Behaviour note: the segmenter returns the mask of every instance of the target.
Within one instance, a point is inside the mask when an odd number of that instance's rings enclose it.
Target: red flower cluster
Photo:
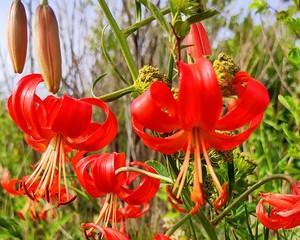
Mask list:
[[[121,153],[108,153],[93,155],[83,158],[81,158],[80,153],[74,158],[73,163],[77,177],[81,185],[91,197],[96,198],[105,197],[99,216],[95,223],[87,223],[83,224],[83,228],[86,229],[85,233],[88,238],[94,236],[94,230],[98,230],[101,234],[105,236],[109,223],[113,229],[114,233],[121,237],[119,238],[106,238],[109,239],[127,239],[124,219],[141,217],[149,208],[149,202],[159,189],[160,181],[136,172],[124,172],[117,174],[116,171],[122,167],[126,167],[125,154]],[[143,168],[145,170],[151,173],[157,173],[154,169],[146,164],[141,162],[134,161],[129,163],[130,166]],[[106,234],[112,234],[110,229]]]

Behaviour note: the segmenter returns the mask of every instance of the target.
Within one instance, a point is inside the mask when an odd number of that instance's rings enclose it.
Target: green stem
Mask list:
[[[134,167],[119,167],[115,172],[116,175],[120,174],[122,172],[129,172],[127,171],[137,172],[153,178],[167,182],[173,184],[173,180],[170,178],[157,174],[138,168]]]
[[[166,236],[170,236],[180,227],[189,219],[190,219],[191,215],[187,215],[189,214],[186,215],[179,221],[166,232]]]
[[[290,176],[283,174],[276,174],[274,175],[269,176],[265,178],[264,178],[253,185],[249,188],[232,202],[232,203],[225,208],[220,215],[219,215],[211,222],[215,225],[217,225],[230,211],[234,208],[246,197],[255,190],[264,184],[270,181],[281,179],[285,180],[291,183],[293,182],[293,180]]]
[[[133,81],[138,77],[138,70],[133,57],[131,53],[125,36],[120,29],[114,18],[111,13],[105,1],[106,0],[98,0],[99,3],[111,27],[120,45],[122,53],[124,57],[132,77]]]
[[[97,97],[98,98],[106,102],[110,102],[115,100],[123,96],[133,92],[135,91],[135,87],[136,86],[132,85],[131,86],[124,88],[118,90],[110,93],[105,94],[101,96]]]
[[[149,17],[134,24],[130,26],[126,29],[123,30],[123,34],[128,37],[131,34],[140,28],[144,26],[149,24],[150,23],[154,20],[155,20],[155,17],[153,15]],[[168,7],[161,10],[161,14],[164,15],[171,13],[169,12],[171,11],[169,7]]]

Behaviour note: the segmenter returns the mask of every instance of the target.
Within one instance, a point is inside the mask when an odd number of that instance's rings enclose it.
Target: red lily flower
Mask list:
[[[97,150],[103,147],[113,140],[117,132],[117,122],[115,116],[104,102],[100,100],[92,98],[83,98],[78,100],[66,95],[60,98],[51,95],[42,100],[35,92],[39,83],[43,81],[42,76],[38,74],[31,74],[21,79],[9,98],[7,103],[9,113],[13,120],[24,133],[26,142],[36,150],[43,153],[32,174],[28,177],[21,179],[22,188],[31,199],[46,198],[47,201],[50,192],[58,194],[57,198],[58,204],[64,204],[76,199],[69,192],[65,168],[67,159],[66,153],[72,149],[90,151]],[[92,121],[92,107],[100,108],[106,114],[106,119],[102,124]],[[15,184],[17,180],[12,180]]]
[[[57,216],[57,212],[53,205],[49,203],[45,203],[34,201],[33,200],[29,198],[27,202],[22,209],[16,212],[16,214],[20,219],[25,220],[25,216],[28,215],[33,221],[40,220],[46,221],[49,214],[51,218],[55,218]],[[18,179],[9,179],[9,172],[5,171],[2,177],[1,181],[1,185],[5,191],[9,193],[10,194],[17,196],[24,195],[26,194],[24,188],[23,188],[20,180]],[[57,193],[50,192],[48,197],[50,202],[52,202],[55,197],[56,200],[57,196]],[[66,197],[66,194],[64,194],[64,197]],[[37,186],[36,184],[32,186]]]
[[[196,63],[192,64],[178,63],[180,75],[179,84],[179,92],[178,99],[174,98],[173,94],[166,84],[159,81],[152,84],[149,89],[133,101],[131,108],[133,129],[138,134],[145,145],[157,151],[167,154],[172,154],[181,150],[185,152],[185,157],[179,174],[173,188],[173,192],[177,189],[177,199],[180,196],[186,177],[189,165],[190,155],[194,154],[194,180],[191,198],[195,205],[190,214],[195,213],[204,202],[201,153],[205,160],[209,173],[220,196],[214,202],[214,207],[217,209],[221,207],[226,203],[228,196],[228,188],[227,184],[221,185],[214,171],[206,149],[213,148],[220,150],[229,150],[237,146],[247,139],[252,132],[258,127],[263,117],[264,112],[269,102],[269,97],[266,89],[261,83],[249,76],[244,72],[237,73],[233,79],[233,83],[237,93],[236,103],[234,108],[227,109],[227,113],[222,115],[222,98],[216,75],[211,63],[207,59],[202,57],[197,59]],[[161,137],[153,136],[146,129],[162,134]],[[231,131],[235,131],[234,135]]]
[[[210,42],[209,40],[205,29],[201,22],[199,22],[190,25],[190,31],[189,33],[184,40],[186,45],[190,45],[186,49],[187,54],[191,55],[193,58],[195,60],[202,57],[206,55],[211,55],[212,52]]]
[[[87,193],[94,198],[99,198],[105,195],[105,200],[103,203],[99,216],[94,224],[83,224],[83,226],[86,231],[86,236],[91,237],[95,229],[100,231],[100,225],[106,228],[110,222],[110,224],[113,229],[117,229],[117,222],[120,226],[119,228],[120,232],[125,232],[124,220],[128,218],[137,218],[143,215],[150,208],[148,203],[156,193],[159,187],[160,181],[141,174],[134,172],[116,174],[117,169],[126,165],[125,160],[125,154],[119,153],[108,153],[92,155],[78,160],[82,154],[80,152],[73,162],[73,163],[78,180]],[[156,173],[154,169],[146,164],[141,162],[131,162],[130,166],[140,167],[152,173]],[[140,177],[139,183],[133,185],[137,180]],[[118,199],[122,200],[122,204],[118,202]]]
[[[154,240],[173,240],[167,236],[163,234],[156,234],[153,239]]]
[[[256,215],[259,221],[266,227],[273,230],[284,229],[288,229],[300,226],[300,200],[299,187],[299,183],[297,183],[292,186],[292,194],[280,194],[264,193],[260,195],[261,199],[258,204],[256,208]],[[265,205],[268,205],[269,207],[265,209]],[[267,210],[271,208],[271,211]]]

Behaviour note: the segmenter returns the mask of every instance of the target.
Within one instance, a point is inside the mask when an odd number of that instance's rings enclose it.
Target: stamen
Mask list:
[[[222,195],[223,190],[221,185],[219,181],[217,176],[216,175],[211,163],[210,159],[207,153],[207,152],[203,138],[202,138],[199,133],[199,136],[201,143],[203,154],[204,157],[209,171],[211,175],[213,182],[216,188],[220,195],[221,193]]]
[[[215,209],[219,209],[225,205],[228,200],[228,194],[229,196],[228,189],[228,185],[226,182],[222,187],[214,171],[210,160],[206,150],[204,141],[202,137],[200,136],[203,153],[207,166],[212,178],[213,182],[216,187],[219,194],[219,196],[214,200],[213,205]]]
[[[181,194],[185,181],[188,170],[190,157],[191,150],[192,138],[191,133],[189,133],[188,138],[188,143],[183,164],[178,175],[175,183],[172,190],[174,193],[177,188],[178,188],[178,189],[177,193],[176,198],[179,198]],[[178,187],[179,184],[179,188]]]
[[[44,198],[47,202],[51,201],[52,195],[57,193],[57,183],[58,185],[58,205],[63,205],[68,203],[74,200],[77,196],[70,196],[67,182],[66,169],[66,156],[64,150],[64,145],[62,137],[58,135],[58,136],[52,138],[45,152],[43,153],[41,158],[35,169],[28,179],[23,183],[23,187],[29,198],[33,199],[40,198]],[[61,176],[63,179],[63,188],[61,185]],[[58,169],[58,176],[57,173],[57,167]],[[55,192],[52,192],[54,188]],[[31,189],[33,186],[34,190]]]
[[[200,208],[204,203],[204,196],[202,188],[202,181],[203,183],[202,174],[202,165],[200,157],[199,141],[198,136],[198,130],[194,128],[194,140],[195,144],[194,153],[194,158],[193,185],[193,190],[191,194],[191,199],[195,204],[195,206],[191,209],[189,214],[193,215],[197,213]]]

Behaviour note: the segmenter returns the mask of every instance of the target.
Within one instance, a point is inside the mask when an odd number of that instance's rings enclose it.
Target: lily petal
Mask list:
[[[150,148],[163,153],[166,154],[171,154],[183,149],[186,144],[187,144],[187,136],[186,132],[182,130],[175,133],[169,136],[165,137],[156,137],[149,134],[144,131],[144,127],[143,125],[139,123],[133,118],[132,121],[132,125],[135,132],[140,136],[143,143]]]
[[[132,117],[137,121],[142,123],[145,127],[154,131],[161,132],[168,132],[173,131],[179,127],[178,120],[176,114],[176,102],[169,87],[163,82],[157,81],[152,84],[148,90],[134,100],[131,105],[131,109]]]
[[[221,90],[220,90],[215,72],[210,61],[203,57],[198,59],[196,63],[192,64],[186,64],[182,62],[178,63],[180,73],[179,88],[178,110],[179,118],[184,129],[190,129],[194,127],[199,127],[206,130],[210,130],[214,129],[216,123],[221,113],[222,107],[222,103]]]
[[[235,104],[236,106],[217,122],[216,128],[219,130],[233,130],[237,128],[241,127],[250,122],[255,116],[259,115],[265,111],[269,103],[269,96],[267,91],[265,87],[258,81],[250,77],[246,72],[240,72],[235,75],[233,82],[235,86],[238,96],[238,98]]]

